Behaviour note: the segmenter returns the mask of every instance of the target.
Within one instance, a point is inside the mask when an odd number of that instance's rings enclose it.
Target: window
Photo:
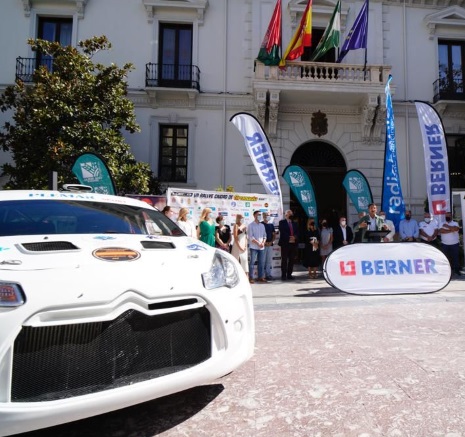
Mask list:
[[[304,47],[304,52],[301,57],[301,61],[310,61],[311,57],[313,54],[324,33],[325,29],[312,28],[312,47]],[[331,48],[331,49],[327,51],[324,55],[317,59],[316,62],[336,62],[336,52],[335,48]]]
[[[161,181],[180,182],[187,182],[187,170],[188,148],[188,125],[160,125],[159,172],[159,177]]]
[[[72,37],[72,19],[61,18],[39,17],[38,38],[41,39],[53,42],[57,42],[64,46],[71,45]],[[37,66],[42,65],[46,65],[51,69],[52,59],[50,55],[41,55],[39,54],[37,58]]]
[[[463,82],[464,68],[465,42],[459,41],[454,41],[440,40],[438,44],[439,72],[439,90],[440,98],[445,99],[461,99],[465,98]]]
[[[169,87],[190,87],[192,82],[192,24],[176,24],[160,23],[159,68],[159,85]]]

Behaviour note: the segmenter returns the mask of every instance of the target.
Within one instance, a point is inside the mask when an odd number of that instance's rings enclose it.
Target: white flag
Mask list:
[[[252,115],[247,113],[242,112],[234,115],[230,120],[238,129],[244,138],[246,148],[254,164],[256,170],[268,194],[279,195],[282,203],[282,196],[278,174],[274,156],[267,137],[262,128],[258,120]]]
[[[438,217],[438,221],[442,224],[445,220],[445,213],[451,210],[451,200],[450,189],[447,144],[441,119],[436,111],[430,104],[423,102],[415,101],[423,142],[425,162],[426,180],[429,208],[431,214]]]

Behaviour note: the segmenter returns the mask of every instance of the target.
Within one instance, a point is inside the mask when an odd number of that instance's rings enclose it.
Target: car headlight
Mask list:
[[[235,287],[239,281],[239,276],[235,265],[232,260],[231,260],[221,253],[221,251],[216,251],[212,263],[210,270],[207,272],[202,274],[203,284],[206,289],[212,289],[224,286],[230,288]]]
[[[0,282],[0,307],[15,307],[23,305],[25,302],[25,296],[21,288],[18,284],[14,283],[4,282]]]

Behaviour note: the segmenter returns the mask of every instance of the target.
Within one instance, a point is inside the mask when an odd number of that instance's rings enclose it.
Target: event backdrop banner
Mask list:
[[[233,115],[230,120],[237,128],[241,133],[244,139],[246,148],[258,174],[268,194],[279,196],[282,210],[282,196],[275,158],[268,139],[259,122],[254,116],[248,113],[243,112]]]
[[[403,294],[416,294],[429,293],[441,290],[449,283],[451,272],[450,265],[446,257],[442,252],[431,245],[422,243],[408,243],[408,250],[405,243],[362,243],[344,246],[332,252],[325,261],[323,269],[325,279],[332,286],[344,292],[360,295]]]
[[[445,212],[451,211],[451,196],[449,180],[449,173],[447,144],[441,119],[436,111],[430,104],[423,102],[415,101],[422,136],[424,151],[427,194],[429,206],[429,212],[437,218],[440,223],[445,222]]]
[[[177,213],[181,207],[186,207],[189,211],[189,218],[198,226],[200,216],[203,209],[207,207],[212,209],[214,220],[219,215],[224,216],[226,225],[232,226],[235,222],[237,213],[244,216],[245,224],[249,224],[253,219],[253,212],[257,210],[269,212],[270,218],[270,222],[274,224],[276,229],[283,214],[280,196],[262,194],[209,191],[174,188],[167,188],[167,203]],[[272,275],[276,277],[281,275],[280,266],[281,262],[280,247],[276,244],[273,245],[272,266]]]
[[[397,158],[395,129],[394,120],[394,114],[390,89],[390,84],[392,77],[390,74],[385,88],[386,98],[386,126],[385,149],[381,209],[386,212],[386,217],[394,223],[396,230],[398,230],[400,221],[405,218],[405,206],[400,181],[400,177]]]
[[[308,218],[313,217],[318,224],[317,204],[312,183],[308,174],[303,168],[297,165],[288,165],[283,172],[283,176],[301,205]]]
[[[93,153],[83,153],[77,157],[72,167],[72,171],[76,176],[81,184],[92,186],[94,192],[98,193],[115,195],[116,191],[114,183],[109,170],[103,158]]]
[[[358,213],[363,212],[367,212],[369,204],[373,203],[372,193],[368,182],[364,174],[357,170],[349,170],[346,174],[343,181],[343,185],[352,202]]]

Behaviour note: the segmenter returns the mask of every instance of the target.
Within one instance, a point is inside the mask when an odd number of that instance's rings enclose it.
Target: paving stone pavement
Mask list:
[[[384,296],[355,296],[342,293],[332,288],[323,279],[309,280],[301,270],[294,281],[274,281],[268,284],[253,284],[256,318],[256,349],[254,357],[235,372],[211,384],[119,411],[73,423],[20,435],[24,437],[78,437],[152,437],[206,436],[211,437],[368,437],[381,436],[404,437],[465,436],[465,277],[454,277],[446,288],[436,293],[427,294]]]

